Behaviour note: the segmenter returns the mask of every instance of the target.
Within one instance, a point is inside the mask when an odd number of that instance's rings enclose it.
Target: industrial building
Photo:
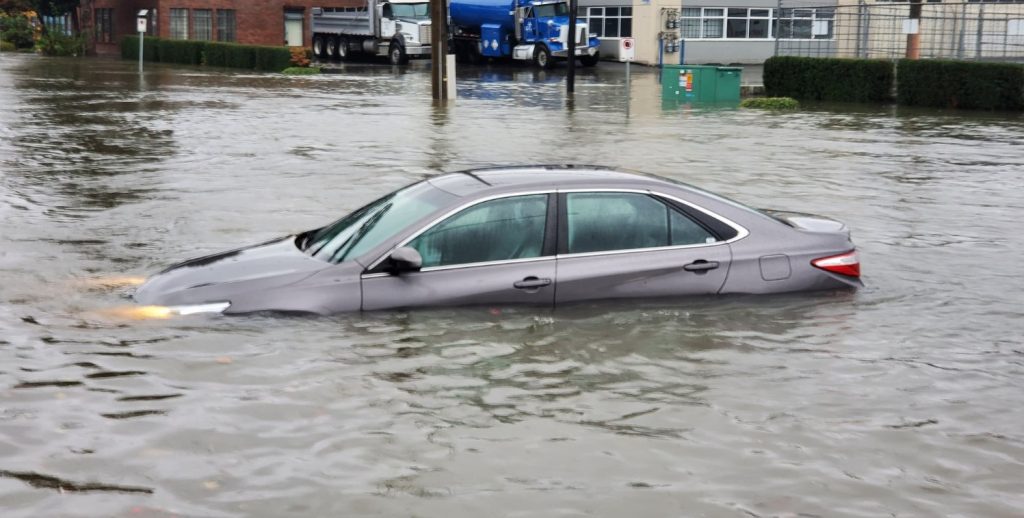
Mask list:
[[[148,25],[146,34],[163,38],[233,42],[243,44],[266,45],[311,46],[309,14],[312,7],[352,7],[363,4],[362,0],[81,0],[80,15],[83,32],[91,35],[91,52],[102,54],[118,52],[120,40],[127,35],[136,34],[136,15],[141,10],[147,10]]]

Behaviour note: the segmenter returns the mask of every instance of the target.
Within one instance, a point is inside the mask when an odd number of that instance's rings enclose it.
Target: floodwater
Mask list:
[[[621,66],[607,64],[580,74],[574,103],[565,100],[562,71],[537,72],[524,68],[462,70],[455,105],[437,109],[429,101],[429,71],[421,62],[404,71],[365,63],[312,79],[150,64],[142,78],[128,61],[54,59],[0,54],[0,506],[3,516],[445,516],[1012,516],[1024,509],[1024,236],[1024,117],[1013,115],[823,106],[787,114],[661,105],[654,72],[637,69],[627,118]],[[560,309],[473,308],[314,317],[276,316],[142,318],[128,300],[133,281],[178,260],[318,226],[389,190],[442,170],[523,163],[586,162],[633,168],[678,178],[757,206],[826,214],[849,223],[862,255],[867,287],[859,292],[610,304]]]

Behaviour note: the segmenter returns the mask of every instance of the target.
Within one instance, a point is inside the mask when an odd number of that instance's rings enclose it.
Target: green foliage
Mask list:
[[[0,52],[9,52],[17,50],[14,44],[5,40],[0,41]]]
[[[0,13],[0,41],[13,44],[14,48],[30,48],[34,46],[34,30],[28,17],[21,15],[17,15],[7,16]]]
[[[51,56],[81,56],[85,54],[85,37],[82,35],[74,36],[70,36],[54,31],[48,31],[40,36],[37,47],[43,54]]]
[[[741,108],[765,109],[776,110],[794,110],[799,108],[799,102],[793,98],[787,97],[756,97],[743,99],[740,104]]]
[[[1024,66],[1019,64],[934,60],[899,60],[897,100],[900,104],[923,106],[991,110],[1024,110]]]
[[[884,101],[890,99],[894,81],[894,72],[893,63],[882,60],[824,58],[813,58],[782,56],[769,58],[764,65],[764,81],[766,94],[773,97],[782,96],[808,100],[841,101],[845,102]]]
[[[288,75],[315,75],[321,73],[321,69],[318,67],[288,67],[282,71],[283,74]]]
[[[243,45],[228,43],[185,40],[171,40],[147,37],[144,41],[144,59],[148,61],[214,66],[278,72],[289,66],[292,55],[287,47],[278,47]],[[121,52],[124,59],[138,60],[138,36],[125,36],[122,41]]]

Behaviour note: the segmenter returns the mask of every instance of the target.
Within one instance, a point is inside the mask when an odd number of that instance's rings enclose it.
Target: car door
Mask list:
[[[644,192],[568,192],[560,195],[559,253],[557,261],[558,287],[555,304],[597,299],[676,296],[717,293],[725,282],[731,259],[730,246],[710,228],[675,207],[666,200]]]
[[[551,306],[554,302],[555,282],[555,238],[554,211],[549,194],[526,194],[485,200],[464,208],[405,240],[402,244],[416,249],[422,257],[422,270],[395,275],[370,271],[362,276],[362,306],[364,310],[427,306],[535,304]]]

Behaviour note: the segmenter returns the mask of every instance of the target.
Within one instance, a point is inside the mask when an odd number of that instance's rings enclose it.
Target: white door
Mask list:
[[[285,26],[285,45],[292,47],[298,47],[303,46],[303,21],[302,12],[298,12],[286,11],[284,24]]]

